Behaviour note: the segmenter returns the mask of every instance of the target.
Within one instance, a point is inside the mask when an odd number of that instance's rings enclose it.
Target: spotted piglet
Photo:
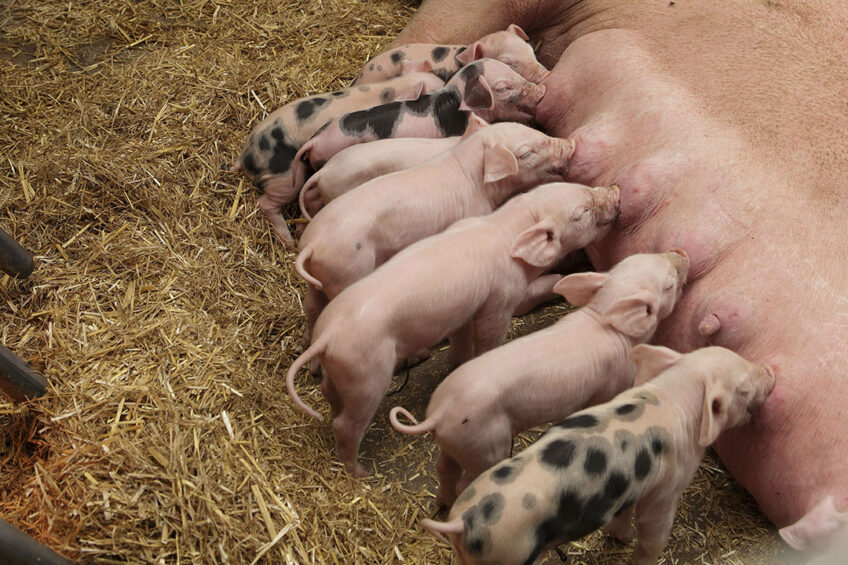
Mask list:
[[[775,386],[772,369],[748,362],[732,351],[712,346],[683,355],[664,347],[637,345],[630,354],[637,367],[635,386],[609,402],[577,413],[556,425],[520,454],[493,467],[469,485],[456,502],[446,523],[426,520],[421,524],[431,532],[448,536],[461,564],[536,564],[544,550],[582,537],[601,527],[624,542],[632,538],[631,512],[635,509],[638,541],[631,561],[637,565],[655,564],[669,536],[679,496],[693,477],[706,449],[725,429],[747,423]]]
[[[544,95],[545,87],[527,81],[505,64],[493,59],[482,59],[464,67],[441,89],[422,95],[418,99],[385,104],[347,114],[331,121],[303,145],[295,156],[293,168],[294,190],[298,192],[307,178],[307,162],[312,170],[318,170],[333,156],[346,147],[380,139],[404,137],[438,138],[461,135],[466,131],[472,110],[487,122],[510,121],[529,123],[535,118],[536,107]]]
[[[243,172],[253,181],[262,193],[258,201],[259,207],[287,245],[293,245],[293,241],[281,213],[282,207],[295,199],[297,195],[292,186],[292,161],[299,148],[323,125],[330,119],[355,111],[398,100],[415,100],[423,93],[444,87],[444,82],[429,73],[411,73],[379,84],[367,85],[306,97],[287,104],[271,113],[252,130],[245,143],[239,158],[230,170]]]
[[[402,407],[393,407],[390,417],[393,426],[401,432],[414,434],[432,432],[441,449],[437,467],[440,483],[437,499],[449,505],[464,487],[481,473],[509,456],[515,435],[532,427],[557,421],[582,408],[605,402],[632,385],[635,369],[629,358],[630,348],[651,339],[660,321],[669,315],[682,293],[688,270],[688,257],[682,249],[662,254],[638,254],[625,258],[608,273],[578,273],[562,278],[553,288],[582,309],[564,317],[552,326],[515,340],[461,365],[436,388],[428,405],[426,421],[412,426],[402,424],[397,418],[399,412],[415,421]]]
[[[506,30],[488,34],[468,46],[458,45],[411,44],[388,50],[372,58],[362,69],[354,84],[362,84],[382,81],[401,74],[411,69],[419,70],[428,69],[446,82],[462,67],[476,60],[484,58],[493,58],[507,64],[528,80],[535,83],[541,82],[550,72],[537,61],[532,46],[527,43],[529,38],[522,28],[512,23]]]

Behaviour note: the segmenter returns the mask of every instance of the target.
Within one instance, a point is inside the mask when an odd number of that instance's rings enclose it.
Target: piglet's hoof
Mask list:
[[[345,469],[353,476],[357,478],[364,478],[370,476],[370,472],[360,463],[357,461],[352,464],[345,464]]]

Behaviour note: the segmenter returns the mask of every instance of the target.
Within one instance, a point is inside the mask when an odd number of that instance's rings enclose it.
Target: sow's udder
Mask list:
[[[551,135],[574,138],[577,147],[570,163],[570,180],[592,186],[618,184],[621,189],[621,214],[610,234],[587,251],[596,269],[606,270],[628,255],[682,247],[691,259],[690,281],[676,311],[661,325],[654,342],[686,351],[709,344],[727,346],[755,362],[772,365],[777,370],[777,388],[752,423],[725,435],[716,446],[732,474],[753,494],[768,516],[779,526],[793,522],[829,492],[843,505],[848,505],[848,485],[839,470],[848,456],[848,436],[835,431],[848,429],[848,411],[839,408],[848,401],[848,388],[841,372],[847,361],[844,344],[848,338],[848,301],[838,299],[848,294],[848,268],[833,263],[833,237],[848,238],[845,228],[822,213],[823,206],[800,184],[786,174],[785,157],[755,136],[760,130],[747,130],[726,118],[735,110],[722,111],[723,97],[673,76],[638,33],[619,29],[595,32],[573,41],[545,82],[547,90],[536,117]],[[812,451],[818,464],[807,465]]]

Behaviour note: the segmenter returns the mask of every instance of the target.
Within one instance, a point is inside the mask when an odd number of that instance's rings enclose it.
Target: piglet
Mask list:
[[[560,422],[520,454],[491,468],[469,485],[452,508],[447,523],[425,520],[421,524],[431,532],[448,536],[461,564],[536,564],[543,550],[580,538],[601,527],[624,542],[632,538],[631,512],[635,508],[638,541],[631,560],[635,565],[655,564],[669,536],[679,496],[692,479],[706,449],[723,430],[747,423],[772,390],[775,379],[772,369],[748,362],[732,351],[713,346],[682,355],[669,349],[641,344],[633,348],[630,355],[638,367],[633,388],[620,394],[610,402],[579,412]]]
[[[399,413],[415,421],[402,407],[394,407],[389,415],[392,425],[401,432],[415,434],[432,432],[442,451],[437,466],[440,483],[437,499],[444,504],[451,504],[459,492],[482,472],[509,456],[515,435],[529,428],[559,420],[586,406],[605,402],[632,385],[635,369],[628,356],[632,347],[651,339],[660,321],[670,314],[683,289],[688,271],[688,256],[680,249],[668,253],[631,255],[607,273],[578,273],[563,278],[553,287],[573,304],[585,307],[566,316],[550,327],[533,333],[495,349],[460,366],[437,387],[428,405],[426,421],[413,426],[404,425],[396,419]]]
[[[309,178],[301,189],[299,199],[300,208],[304,217],[311,220],[315,213],[332,200],[372,179],[391,173],[414,167],[454,147],[461,140],[460,135],[443,138],[396,138],[379,140],[364,144],[354,145],[343,150],[330,159],[327,164]],[[475,131],[472,127],[465,132]]]
[[[292,160],[300,147],[323,125],[330,119],[358,110],[398,100],[415,100],[422,94],[442,87],[445,83],[430,73],[412,73],[377,84],[354,87],[329,93],[310,96],[287,104],[273,112],[255,127],[247,139],[239,159],[233,165],[231,170],[244,172],[256,185],[262,193],[257,203],[286,244],[293,246],[293,241],[281,213],[282,207],[295,199],[298,194],[292,189],[291,168]]]
[[[422,95],[418,99],[379,105],[369,109],[349,113],[331,121],[303,145],[295,156],[293,168],[294,190],[299,190],[306,178],[308,163],[312,170],[318,170],[334,155],[346,147],[380,139],[403,137],[417,137],[436,138],[461,135],[467,130],[471,110],[488,122],[504,121],[531,122],[535,117],[536,107],[544,95],[545,87],[527,81],[505,64],[493,59],[483,59],[465,66],[441,89]]]
[[[421,70],[427,68],[446,82],[462,67],[476,60],[484,58],[493,58],[505,63],[529,81],[539,83],[549,74],[548,70],[537,61],[532,47],[528,42],[529,38],[521,27],[512,24],[504,31],[494,32],[483,37],[468,46],[456,45],[410,44],[388,50],[372,58],[363,68],[353,83],[360,84],[382,81],[401,74],[411,69]]]
[[[575,184],[552,183],[513,198],[491,215],[459,221],[446,231],[412,245],[365,278],[345,289],[326,307],[314,326],[313,343],[292,365],[286,374],[286,386],[296,405],[316,418],[321,416],[298,397],[293,380],[299,368],[317,358],[325,371],[321,389],[336,415],[332,423],[338,457],[353,474],[365,474],[356,456],[366,429],[389,386],[397,362],[450,336],[450,357],[455,365],[500,344],[505,337],[513,309],[523,298],[531,282],[570,251],[588,244],[604,233],[618,213],[619,191],[613,188],[590,188]]]
[[[574,150],[571,140],[551,137],[518,123],[503,123],[487,126],[466,137],[451,150],[417,167],[376,178],[329,203],[304,230],[299,243],[300,252],[295,262],[296,271],[311,285],[305,303],[308,333],[324,304],[348,286],[365,276],[408,245],[442,231],[461,218],[489,214],[510,196],[548,182],[562,181],[567,171],[567,162]]]

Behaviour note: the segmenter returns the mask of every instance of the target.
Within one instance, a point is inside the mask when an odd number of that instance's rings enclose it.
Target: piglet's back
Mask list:
[[[620,513],[628,509],[647,491],[655,487],[663,475],[662,469],[674,458],[672,436],[656,416],[660,413],[658,397],[650,392],[649,386],[622,393],[611,403],[579,412],[554,426],[538,441],[520,454],[493,467],[468,487],[458,499],[451,512],[451,519],[461,517],[464,524],[464,550],[483,563],[488,555],[497,555],[502,563],[531,563],[547,548],[564,541],[578,539],[603,526]],[[526,532],[522,539],[501,535],[506,531]]]

